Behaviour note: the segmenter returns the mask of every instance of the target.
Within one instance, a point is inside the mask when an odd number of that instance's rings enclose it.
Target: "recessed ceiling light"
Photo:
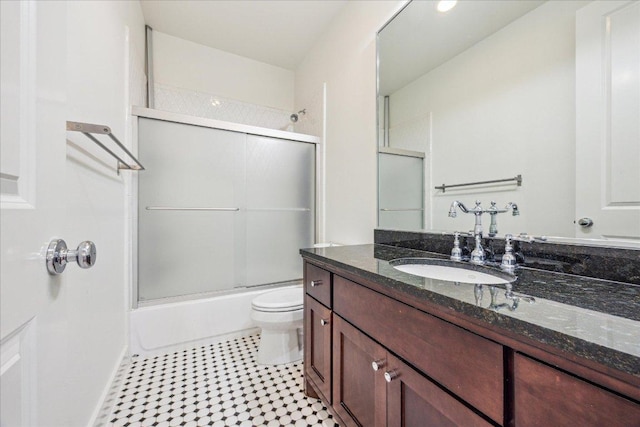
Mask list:
[[[438,11],[443,13],[448,11],[455,7],[457,3],[457,0],[440,0],[437,5],[437,9]]]

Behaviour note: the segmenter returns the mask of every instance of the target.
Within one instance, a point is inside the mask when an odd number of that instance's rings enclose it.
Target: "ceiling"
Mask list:
[[[346,4],[348,0],[237,0],[233,1],[217,0],[142,0],[141,4],[146,23],[154,30],[221,50],[294,71],[314,44],[328,27],[333,19]]]

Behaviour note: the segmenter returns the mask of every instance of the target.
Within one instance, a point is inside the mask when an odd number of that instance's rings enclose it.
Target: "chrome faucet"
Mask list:
[[[474,214],[475,220],[473,234],[475,241],[475,247],[471,254],[470,262],[477,264],[484,264],[485,260],[485,256],[481,241],[482,239],[483,231],[481,219],[481,215],[485,212],[482,208],[480,200],[476,200],[474,209],[467,209],[463,203],[459,201],[452,202],[449,212],[449,217],[455,218],[457,215],[457,210],[459,207],[462,212]]]
[[[480,200],[475,201],[476,206],[472,209],[467,209],[463,203],[459,201],[455,201],[451,204],[448,216],[453,218],[457,217],[457,208],[460,208],[461,211],[465,213],[471,213],[475,215],[475,223],[473,232],[474,236],[479,235],[482,237],[483,229],[482,230],[481,216],[485,211],[482,209]]]
[[[519,215],[519,210],[517,205],[513,202],[509,202],[504,209],[497,209],[495,201],[491,201],[491,207],[488,209],[483,209],[479,200],[475,202],[476,206],[472,209],[468,209],[462,202],[456,200],[451,203],[448,216],[454,218],[457,216],[458,207],[462,212],[474,214],[475,220],[473,234],[475,242],[475,247],[471,254],[470,262],[476,264],[484,264],[486,259],[485,250],[482,246],[483,230],[481,219],[482,213],[488,213],[491,217],[491,222],[488,235],[493,238],[497,233],[497,214],[506,212],[511,208],[513,217]]]

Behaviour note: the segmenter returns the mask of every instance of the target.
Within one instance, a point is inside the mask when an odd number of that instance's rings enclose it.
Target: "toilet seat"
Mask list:
[[[260,295],[252,300],[252,308],[257,311],[266,312],[286,312],[299,310],[303,309],[303,294],[301,291],[302,285],[270,291]]]

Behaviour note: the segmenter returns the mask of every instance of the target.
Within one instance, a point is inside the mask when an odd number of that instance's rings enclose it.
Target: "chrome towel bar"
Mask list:
[[[238,207],[185,207],[163,206],[148,206],[144,209],[151,211],[238,211],[241,209]],[[309,208],[247,208],[246,211],[259,212],[281,212],[285,211],[290,212],[307,212],[312,210]]]
[[[152,211],[154,210],[167,211],[239,211],[239,208],[235,207],[227,207],[229,208],[223,207],[179,207],[157,206],[148,206],[144,209]]]
[[[112,134],[111,130],[108,126],[77,122],[67,121],[66,126],[67,131],[73,131],[82,133],[99,146],[118,161],[117,170],[119,174],[119,170],[131,170],[135,171],[146,170],[143,166],[127,148]],[[135,164],[129,164],[95,137],[91,134],[98,134],[107,135],[116,143],[118,147],[124,151]]]
[[[522,185],[522,176],[520,174],[512,178],[493,180],[476,182],[460,184],[449,185],[443,184],[440,186],[433,187],[436,189],[442,190],[443,194],[446,188],[450,188],[459,187],[479,185],[515,181],[518,187]]]

